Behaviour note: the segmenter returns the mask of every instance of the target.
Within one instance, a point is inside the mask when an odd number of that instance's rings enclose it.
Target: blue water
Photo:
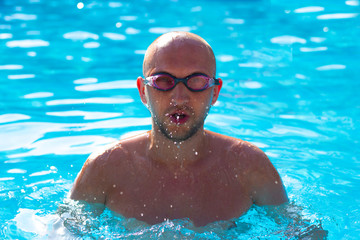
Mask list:
[[[360,137],[359,71],[360,41],[360,5],[358,0],[338,1],[293,1],[271,0],[243,1],[203,0],[93,1],[80,2],[69,0],[56,1],[34,0],[1,0],[0,8],[0,239],[7,239],[72,239],[77,238],[180,239],[294,239],[324,236],[328,239],[360,239]],[[171,30],[184,30],[199,34],[211,44],[217,57],[217,75],[223,79],[224,83],[218,102],[212,109],[206,121],[207,129],[252,142],[265,151],[281,175],[290,200],[286,209],[294,214],[272,216],[270,209],[253,206],[246,215],[234,220],[236,225],[228,226],[229,222],[218,222],[196,230],[188,220],[174,220],[151,226],[106,211],[99,216],[92,216],[87,206],[68,201],[67,195],[77,174],[89,154],[96,148],[150,128],[150,115],[140,101],[134,80],[142,74],[142,60],[145,49],[158,35]]]

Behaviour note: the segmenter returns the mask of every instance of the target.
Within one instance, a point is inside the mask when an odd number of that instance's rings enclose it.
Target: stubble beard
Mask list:
[[[181,127],[189,129],[183,134],[177,134],[179,130],[169,130],[163,120],[162,122],[155,116],[153,116],[153,120],[156,125],[162,134],[168,139],[174,142],[181,142],[185,141],[189,139],[196,134],[199,130],[203,128],[204,122],[208,113],[208,111],[203,115],[205,116],[194,123],[189,127],[183,126]],[[183,129],[179,131],[184,131]]]

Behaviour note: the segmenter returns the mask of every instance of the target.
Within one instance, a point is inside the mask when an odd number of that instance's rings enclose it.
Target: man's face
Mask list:
[[[217,99],[220,88],[219,86],[212,87],[200,92],[192,92],[182,83],[178,83],[175,88],[169,91],[160,91],[149,86],[145,86],[142,98],[143,102],[147,105],[151,113],[153,120],[153,126],[155,131],[159,131],[165,136],[175,142],[185,141],[198,132],[198,130],[203,128],[204,121],[211,106]],[[194,73],[202,73],[214,78],[215,64],[214,60],[209,53],[209,50],[198,42],[194,41],[187,43],[181,42],[177,44],[172,43],[157,48],[149,60],[150,65],[145,72],[146,76],[150,76],[159,73],[168,73],[178,78],[184,78]]]

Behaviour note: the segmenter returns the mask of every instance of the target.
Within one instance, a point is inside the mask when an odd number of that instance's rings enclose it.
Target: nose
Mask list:
[[[171,95],[171,103],[175,105],[181,105],[187,103],[189,100],[189,94],[190,90],[188,90],[186,86],[182,83],[181,82],[177,84],[173,90],[172,88]]]

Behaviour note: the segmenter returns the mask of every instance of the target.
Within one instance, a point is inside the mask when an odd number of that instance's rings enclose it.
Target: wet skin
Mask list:
[[[203,124],[210,107],[218,98],[221,86],[214,86],[201,92],[191,92],[183,83],[179,83],[173,90],[165,92],[144,85],[143,79],[139,76],[137,84],[141,99],[151,112],[152,118],[152,129],[147,133],[120,141],[99,152],[93,153],[85,163],[74,184],[71,194],[71,199],[82,200],[94,203],[102,203],[110,209],[127,217],[133,217],[151,224],[159,223],[167,219],[189,218],[198,227],[218,220],[227,220],[238,217],[248,210],[252,204],[265,205],[280,205],[288,200],[278,173],[264,153],[256,147],[244,141],[205,130]],[[195,73],[202,73],[213,77],[215,73],[215,61],[211,48],[201,39],[189,33],[171,33],[156,40],[147,51],[144,62],[144,75],[149,76],[163,71],[180,79]]]

